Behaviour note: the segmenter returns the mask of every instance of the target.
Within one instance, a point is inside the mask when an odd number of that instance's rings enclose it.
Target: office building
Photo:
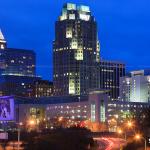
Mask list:
[[[94,126],[96,125],[100,125],[105,124],[109,130],[114,131],[116,131],[117,127],[123,122],[125,118],[128,118],[134,111],[134,113],[139,112],[146,108],[150,108],[150,103],[137,102],[117,101],[111,101],[108,95],[107,90],[93,90],[89,92],[89,95],[83,96],[64,96],[60,97],[54,96],[49,97],[31,98],[18,97],[14,97],[15,103],[14,108],[12,108],[16,117],[12,120],[10,121],[18,122],[22,122],[24,125],[28,120],[33,119],[38,123],[39,123],[39,121],[47,120],[47,122],[56,118],[62,117],[63,118],[72,124],[80,123],[84,123],[84,125],[89,127],[90,129],[95,130]],[[2,97],[0,97],[1,101]],[[42,114],[42,118],[40,117]]]
[[[146,108],[150,108],[150,103],[133,102],[115,101],[110,100],[107,91],[102,91],[94,90],[96,91],[91,91],[88,96],[82,97],[74,97],[74,101],[70,96],[70,101],[66,101],[64,96],[62,98],[63,100],[58,103],[57,102],[46,105],[46,117],[47,119],[56,117],[62,117],[72,121],[72,122],[76,122],[80,120],[82,123],[84,120],[85,126],[87,121],[88,122],[92,122],[90,124],[86,124],[89,125],[92,123],[92,125],[93,126],[88,126],[91,130],[95,130],[93,127],[96,125],[106,124],[108,130],[112,131],[116,131],[118,127],[123,121],[134,113],[137,113],[141,111]]]
[[[110,90],[109,95],[112,100],[117,100],[119,96],[119,85],[120,77],[126,76],[125,75],[125,64],[121,63],[123,62],[110,61],[102,60],[97,64],[100,64],[96,66],[98,66],[97,75],[98,73],[97,87],[101,89]]]
[[[35,95],[34,90],[35,86],[34,86],[36,81],[42,80],[41,79],[40,77],[32,76],[28,76],[12,75],[1,75],[0,78],[0,96],[12,95],[16,96],[27,97],[34,97]]]
[[[33,87],[34,95],[32,96],[37,97],[46,97],[53,96],[53,83],[47,80],[37,80],[39,81],[35,81]]]
[[[62,12],[55,24],[55,39],[53,44],[54,62],[53,80],[54,82],[54,95],[62,96],[73,95],[86,95],[90,89],[98,88],[105,89],[110,89],[110,94],[109,94],[112,99],[117,99],[119,95],[119,81],[120,77],[125,75],[125,65],[120,62],[115,62],[100,60],[100,46],[97,34],[98,34],[97,25],[95,19],[90,10],[89,6],[78,6],[74,4],[68,3],[63,6]]]
[[[140,70],[138,71],[132,71],[130,76],[122,77],[121,76],[120,83],[120,100],[124,101],[137,102],[142,102],[147,103],[145,102],[150,102],[150,71],[144,70]]]
[[[96,87],[96,80],[97,82],[96,76],[95,67],[95,62],[99,62],[99,43],[97,35],[97,24],[88,6],[82,6],[84,5],[78,6],[74,4],[68,3],[63,6],[62,12],[55,24],[55,39],[53,43],[53,61],[54,67],[53,74],[54,90],[54,94],[62,96],[69,95],[82,95],[86,94],[88,89]]]
[[[36,72],[35,64],[36,65],[35,55],[34,51],[30,50],[17,49],[13,48],[5,48],[4,50],[0,50],[2,60],[4,61],[5,69],[3,71],[2,75],[8,75],[25,76],[35,76]]]
[[[6,40],[5,40],[3,35],[1,31],[0,32],[0,76],[0,95],[13,95],[29,97],[33,96],[33,86],[34,82],[42,78],[38,77],[36,77],[36,60],[34,51],[30,50],[19,49],[13,48],[8,48],[6,44]]]
[[[26,76],[35,76],[36,72],[36,67],[35,69],[36,63],[36,59],[35,52],[32,50],[28,50],[12,48],[8,48],[6,44],[6,41],[0,29],[0,61],[2,65],[3,71],[2,70],[1,75],[9,75]]]

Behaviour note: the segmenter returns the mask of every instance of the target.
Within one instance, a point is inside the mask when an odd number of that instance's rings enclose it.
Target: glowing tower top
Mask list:
[[[1,28],[0,31],[0,49],[5,49],[6,47],[6,41],[2,33]]]

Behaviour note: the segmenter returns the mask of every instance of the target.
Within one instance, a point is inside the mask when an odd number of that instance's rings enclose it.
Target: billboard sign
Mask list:
[[[8,133],[6,132],[2,132],[4,133],[0,133],[0,139],[6,139],[7,141],[8,137]]]
[[[3,96],[1,97],[0,98],[0,121],[9,121],[14,120],[14,98],[10,96]]]

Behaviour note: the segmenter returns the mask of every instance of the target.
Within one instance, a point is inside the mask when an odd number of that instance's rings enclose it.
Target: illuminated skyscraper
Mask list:
[[[1,52],[2,56],[3,55],[5,62],[5,70],[3,72],[4,75],[9,75],[26,76],[35,76],[36,68],[35,68],[36,63],[36,59],[35,52],[31,50],[18,49],[14,48],[7,48],[2,51]]]
[[[97,87],[97,71],[95,67],[94,67],[96,62],[99,62],[99,43],[97,35],[97,24],[94,17],[92,15],[89,6],[78,6],[74,4],[68,3],[63,6],[62,13],[59,17],[55,24],[55,39],[53,45],[54,61],[53,59],[54,67],[53,73],[54,85],[54,91],[55,95],[77,95],[86,94],[89,89]]]
[[[2,70],[1,74],[8,75],[31,76],[35,76],[36,69],[35,67],[36,63],[36,59],[35,52],[31,50],[18,49],[14,48],[8,48],[6,44],[7,43],[0,29],[0,67]]]
[[[4,53],[2,52],[6,47],[6,41],[3,35],[1,29],[0,31],[0,74],[2,74],[2,73],[6,67],[5,62]]]
[[[6,44],[6,41],[0,29],[0,95],[10,95],[27,96],[31,96],[32,94],[32,86],[35,81],[41,79],[41,78],[36,77],[36,69],[35,64],[36,66],[36,61],[35,52],[31,50],[18,49],[14,48],[8,48]]]

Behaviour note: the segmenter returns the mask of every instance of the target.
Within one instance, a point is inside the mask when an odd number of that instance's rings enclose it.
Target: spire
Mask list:
[[[6,41],[2,33],[1,28],[0,31],[0,49],[5,49],[6,47]]]
[[[6,41],[5,40],[5,39],[2,33],[1,28],[0,31],[0,40]]]

